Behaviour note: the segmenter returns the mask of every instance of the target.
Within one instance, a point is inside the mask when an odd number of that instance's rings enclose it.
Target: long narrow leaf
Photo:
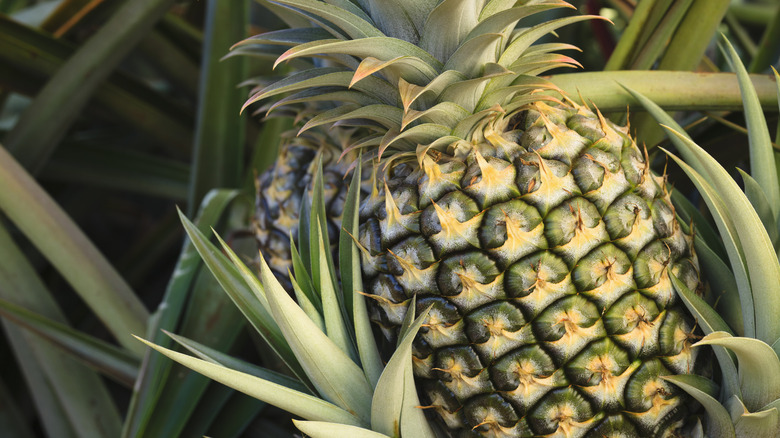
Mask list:
[[[127,387],[131,387],[137,378],[140,363],[137,357],[125,350],[120,349],[113,345],[50,319],[0,298],[0,315],[37,334],[62,349],[76,359]]]
[[[748,73],[730,42],[724,36],[723,40],[727,56],[737,75],[741,93],[743,98],[750,150],[750,155],[751,174],[765,193],[771,210],[776,219],[780,214],[780,183],[777,176],[777,169],[775,165],[773,148],[766,121],[756,92],[751,83]]]
[[[345,409],[367,424],[370,417],[370,403],[372,391],[368,382],[363,376],[362,370],[346,354],[312,323],[301,309],[294,302],[278,282],[261,255],[261,277],[273,315],[304,370],[321,395],[326,399]]]
[[[188,235],[206,264],[228,294],[247,319],[274,350],[297,375],[304,376],[303,371],[289,346],[285,340],[279,327],[271,316],[267,309],[260,305],[257,298],[243,279],[240,271],[212,244],[205,237],[184,215],[180,213],[181,218]]]
[[[143,343],[181,364],[225,385],[306,419],[321,421],[337,422],[359,426],[361,422],[358,418],[346,411],[332,404],[313,396],[295,391],[284,386],[269,382],[259,378],[158,346],[142,339],[138,338]]]
[[[233,43],[244,38],[248,24],[249,0],[207,0],[206,5],[205,42],[203,54],[196,136],[190,183],[189,202],[191,213],[209,190],[216,187],[238,188],[241,184],[245,136],[245,121],[238,114],[246,93],[236,86],[246,75],[247,61],[245,57],[239,57],[220,62]]]
[[[122,425],[119,414],[105,385],[97,374],[66,353],[40,338],[3,320],[4,327],[13,335],[9,340],[21,364],[21,370],[32,391],[48,434],[55,436],[116,437]],[[42,281],[4,227],[0,225],[0,295],[3,299],[64,324],[66,317]]]
[[[169,8],[174,0],[136,0],[124,4],[59,70],[40,92],[24,113],[14,128],[5,138],[6,147],[18,157],[21,165],[35,173],[41,170],[57,144],[80,113],[99,85]]]
[[[0,208],[11,220],[38,248],[67,280],[112,333],[120,344],[129,350],[140,354],[144,349],[131,339],[131,333],[144,333],[149,314],[140,300],[125,281],[72,220],[4,148],[0,147],[0,199]]]

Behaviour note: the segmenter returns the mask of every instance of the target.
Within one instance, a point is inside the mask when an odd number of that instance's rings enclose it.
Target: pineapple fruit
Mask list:
[[[650,173],[647,159],[624,130],[587,108],[536,93],[543,81],[506,72],[497,67],[509,63],[513,72],[535,62],[521,54],[544,51],[527,41],[512,49],[528,32],[537,37],[564,23],[556,21],[539,31],[504,29],[509,45],[481,58],[485,69],[468,69],[453,60],[445,64],[470,73],[441,73],[426,86],[397,77],[401,97],[399,126],[392,125],[392,101],[369,108],[348,107],[316,116],[305,130],[320,122],[385,127],[354,142],[370,158],[384,154],[385,164],[370,196],[358,203],[359,182],[354,180],[346,198],[339,250],[343,287],[338,291],[326,248],[326,226],[301,227],[302,239],[314,243],[306,266],[292,276],[298,302],[292,301],[261,256],[260,280],[223,241],[224,255],[184,217],[182,221],[200,255],[248,319],[290,369],[295,379],[257,368],[182,338],[175,338],[203,360],[148,343],[153,348],[196,371],[303,418],[294,424],[311,438],[353,437],[402,438],[553,436],[560,437],[704,436],[734,438],[780,435],[780,362],[777,351],[780,334],[780,264],[777,259],[778,180],[766,123],[748,75],[728,41],[726,53],[739,75],[756,169],[743,174],[747,196],[716,161],[687,137],[677,123],[647,98],[628,90],[665,127],[685,161],[671,155],[698,187],[720,230],[720,238],[696,237],[705,271],[737,310],[720,315],[697,294],[697,258],[684,224],[676,223],[664,179]],[[434,15],[467,2],[413,3],[334,2],[349,12],[312,0],[274,0],[322,26],[339,41],[374,32],[366,23],[378,23],[384,33],[412,40],[420,22],[427,28],[467,35],[499,14],[513,17],[561,2],[533,1],[517,11],[513,1],[477,2],[479,13]],[[299,96],[320,97],[322,91],[355,103],[388,98],[380,81],[360,89],[360,79],[414,75],[404,65],[425,73],[417,51],[384,39],[357,43],[365,58],[336,76],[302,75],[265,90],[256,96],[306,89]],[[328,59],[350,61],[327,48],[346,41],[316,42],[325,33],[308,29],[255,37],[252,42],[302,43]],[[373,318],[389,338],[398,338],[394,354],[382,364],[369,325],[365,301],[374,301]],[[695,374],[701,362],[700,345],[712,345],[719,368],[717,383]],[[509,75],[510,94],[489,96],[491,82]],[[682,391],[701,403],[706,413],[687,422],[685,411],[691,404]],[[703,229],[712,226],[683,202],[679,212]],[[318,201],[302,218],[322,225],[326,210]],[[681,304],[691,311],[706,337],[691,346],[691,318]],[[382,53],[382,43],[401,58],[372,58],[367,48]],[[457,104],[475,115],[451,119],[440,110],[457,111]],[[467,21],[473,15],[480,18],[477,27],[435,26]],[[562,58],[551,57],[528,71],[540,72]],[[446,133],[427,118],[456,125]],[[485,98],[482,107],[462,106]],[[337,85],[356,90],[332,92]],[[318,73],[340,73],[332,68]]]
[[[339,160],[344,148],[343,141],[348,140],[347,134],[352,130],[335,130],[315,129],[298,136],[296,130],[285,133],[286,140],[282,144],[278,158],[272,167],[259,175],[256,181],[256,211],[253,222],[253,227],[259,250],[265,257],[274,273],[289,292],[292,287],[288,277],[292,266],[290,242],[291,238],[297,241],[300,209],[302,204],[309,194],[318,163],[322,164],[324,185],[324,200],[327,211],[327,222],[330,237],[337,238],[341,223],[341,217],[347,185],[343,181],[349,170],[349,159]],[[334,239],[330,243],[334,248],[336,244]]]
[[[339,105],[312,118],[301,131],[329,124],[364,127],[369,131],[352,148],[378,160],[382,173],[373,181],[374,191],[361,205],[359,238],[365,291],[373,299],[372,316],[390,341],[395,342],[411,302],[430,313],[413,348],[414,368],[426,405],[455,436],[665,436],[680,430],[691,402],[680,390],[660,377],[697,369],[697,354],[690,348],[694,324],[675,294],[669,275],[678,277],[692,290],[698,287],[698,266],[692,239],[678,225],[664,178],[651,173],[647,157],[626,131],[587,107],[540,92],[554,87],[535,76],[554,67],[577,64],[573,59],[552,52],[572,48],[563,44],[532,44],[538,38],[563,25],[591,17],[571,17],[517,29],[517,22],[528,15],[570,5],[561,1],[446,1],[409,4],[401,1],[345,3],[340,6],[309,0],[281,0],[269,2],[310,18],[322,30],[296,29],[254,37],[254,43],[292,45],[277,62],[312,55],[327,58],[332,66],[297,73],[258,92],[248,103],[291,91],[317,98],[340,86]]]

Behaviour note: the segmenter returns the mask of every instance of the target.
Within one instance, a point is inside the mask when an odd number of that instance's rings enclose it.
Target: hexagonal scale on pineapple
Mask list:
[[[642,363],[641,361],[631,361],[628,354],[612,341],[608,339],[601,339],[591,344],[566,365],[566,373],[574,384],[593,401],[593,405],[600,410],[613,411],[625,409],[625,389],[630,377]]]
[[[486,211],[479,233],[480,240],[482,247],[487,249],[506,266],[535,251],[547,248],[547,242],[544,233],[544,225],[541,217],[534,207],[520,200],[516,199],[511,201],[494,205]]]
[[[659,332],[667,311],[660,311],[656,303],[638,292],[632,292],[624,296],[605,312],[603,319],[605,327],[613,340],[627,350],[633,358],[648,358],[658,353]]]
[[[514,349],[535,341],[531,328],[525,320],[520,309],[506,301],[498,301],[473,311],[466,316],[466,332],[472,345],[478,352],[483,360],[488,363]]]
[[[465,174],[463,183],[464,191],[473,197],[478,203],[483,208],[496,203],[505,201],[520,195],[519,189],[515,185],[516,170],[511,162],[491,157],[485,158],[479,151],[474,150],[475,163],[470,166]]]
[[[437,255],[440,256],[460,250],[479,247],[479,240],[477,235],[483,216],[475,201],[462,192],[451,192],[425,209],[420,219],[421,229],[431,242]]]
[[[605,328],[601,318],[601,312],[596,305],[579,295],[574,295],[563,298],[555,302],[532,321],[534,333],[541,344],[552,356],[556,363],[561,365],[572,358],[591,342],[606,335]]]
[[[558,161],[544,159],[539,154],[531,152],[522,155],[515,163],[517,170],[517,179],[516,183],[521,192],[521,199],[535,206],[543,217],[551,209],[570,197],[579,195],[580,191],[570,171],[570,167],[564,163]]]
[[[549,252],[540,252],[514,263],[507,271],[505,275],[505,282],[507,294],[513,298],[515,302],[521,306],[527,316],[532,319],[551,304],[564,296],[577,294],[577,290],[572,282],[568,267],[562,259]]]
[[[576,197],[566,201],[551,211],[544,219],[545,229],[545,235],[552,251],[561,256],[566,262],[568,266],[573,268],[579,259],[596,247],[610,240],[607,230],[594,204],[581,197]]]
[[[525,415],[529,409],[537,403],[541,398],[554,389],[568,387],[570,383],[562,369],[556,367],[555,363],[545,350],[538,345],[527,345],[516,350],[497,360],[490,368],[491,377],[496,387],[516,408],[521,415]]]
[[[592,251],[578,262],[572,273],[572,277],[578,291],[596,304],[601,308],[608,308],[623,295],[636,289],[633,274],[633,267],[626,254],[612,244],[605,244]]]
[[[620,197],[612,204],[604,215],[604,220],[613,243],[626,252],[629,257],[633,259],[642,248],[653,240],[657,238],[650,208],[646,200],[633,193],[629,193]]]
[[[594,415],[592,408],[586,399],[573,388],[569,387],[552,391],[542,399],[540,403],[532,410],[528,417],[528,422],[536,434],[555,437],[570,438],[582,436],[600,420],[603,414]]]
[[[435,365],[434,370],[438,372],[443,383],[458,399],[462,401],[477,394],[493,392],[494,390],[488,371],[484,367],[475,351],[468,346],[444,347],[435,353]]]

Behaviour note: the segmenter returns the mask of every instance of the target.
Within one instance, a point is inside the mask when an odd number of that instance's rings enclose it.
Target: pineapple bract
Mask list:
[[[683,427],[691,399],[661,376],[692,372],[697,368],[696,353],[689,348],[694,324],[675,294],[670,278],[673,274],[694,291],[698,284],[698,267],[691,237],[681,231],[663,178],[650,172],[648,159],[626,131],[586,107],[554,96],[554,86],[536,76],[554,67],[576,65],[574,60],[553,52],[573,47],[556,43],[534,44],[539,38],[567,24],[595,17],[579,16],[557,19],[530,27],[517,27],[530,15],[571,5],[557,0],[519,2],[503,0],[385,1],[325,2],[310,0],[269,0],[271,4],[308,18],[316,27],[280,31],[254,37],[246,43],[291,46],[276,62],[307,56],[325,58],[330,65],[296,73],[260,91],[246,104],[291,91],[290,102],[331,96],[339,105],[312,118],[302,130],[332,124],[364,127],[370,134],[354,140],[351,148],[378,162],[382,172],[371,195],[361,205],[360,240],[364,286],[374,301],[373,318],[393,342],[412,301],[419,311],[431,309],[413,349],[415,372],[425,405],[454,436],[671,436]]]

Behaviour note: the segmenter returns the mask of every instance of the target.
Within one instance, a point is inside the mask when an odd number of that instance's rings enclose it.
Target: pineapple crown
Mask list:
[[[324,111],[308,120],[300,131],[327,124],[365,127],[374,133],[350,147],[371,151],[380,157],[388,150],[394,155],[414,155],[419,145],[440,150],[457,141],[471,139],[475,131],[485,127],[485,120],[512,113],[532,102],[555,98],[533,92],[540,89],[556,89],[553,85],[537,76],[553,68],[579,66],[576,60],[554,52],[577,48],[561,43],[533,44],[540,38],[568,24],[599,17],[591,16],[574,16],[550,20],[531,27],[517,27],[527,17],[557,8],[574,8],[563,0],[383,0],[267,0],[267,4],[287,22],[292,28],[254,36],[235,45],[236,50],[281,52],[274,65],[307,57],[318,58],[314,65],[260,89],[245,103],[244,107],[274,96],[288,94],[268,107],[269,112],[287,105],[318,101],[337,101],[339,106]]]

